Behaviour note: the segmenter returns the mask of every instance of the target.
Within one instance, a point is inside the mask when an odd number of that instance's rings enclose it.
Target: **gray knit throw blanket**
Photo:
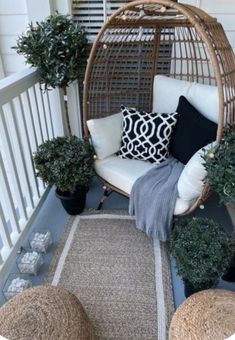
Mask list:
[[[177,183],[184,166],[181,162],[172,157],[170,157],[163,162],[155,166],[144,175],[137,179],[133,186],[130,197],[129,206],[129,211],[130,215],[135,215],[136,219],[136,227],[144,232],[149,236],[164,241],[168,240],[170,235],[175,205],[178,194],[177,187]]]

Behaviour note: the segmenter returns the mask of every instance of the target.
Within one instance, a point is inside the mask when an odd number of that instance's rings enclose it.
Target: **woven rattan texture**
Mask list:
[[[178,308],[173,317],[170,328],[169,340],[223,340],[235,333],[235,293],[233,292],[216,289],[214,290],[210,290],[204,291],[194,294],[189,298]]]
[[[0,310],[0,334],[10,340],[40,340],[92,340],[94,339],[92,326],[81,304],[77,298],[65,289],[49,286],[38,286],[40,287],[30,288],[9,301]]]
[[[217,135],[217,142],[220,141],[225,124],[233,122],[235,118],[235,57],[232,49],[221,25],[216,19],[196,7],[167,0],[141,0],[128,3],[113,14],[101,30],[92,48],[88,61],[84,83],[83,112],[84,129],[85,137],[89,137],[86,120],[104,117],[121,111],[119,106],[123,105],[137,108],[139,110],[152,111],[152,98],[153,82],[155,74],[162,74],[173,78],[217,86],[219,98],[219,117]],[[208,188],[205,188],[203,194],[191,208],[188,213],[202,203],[208,195]],[[119,188],[111,187],[116,191],[120,192]]]
[[[181,4],[166,0],[149,0],[132,2],[117,10],[104,26],[92,48],[87,67],[84,88],[84,120],[106,116],[120,111],[120,104],[133,106],[140,110],[151,111],[152,103],[152,89],[153,79],[156,74],[163,74],[175,78],[218,86],[220,102],[220,111],[221,119],[218,131],[220,137],[224,121],[223,114],[226,122],[234,120],[235,86],[235,63],[234,54],[222,27],[215,19],[196,7]],[[86,123],[84,129],[87,133]]]

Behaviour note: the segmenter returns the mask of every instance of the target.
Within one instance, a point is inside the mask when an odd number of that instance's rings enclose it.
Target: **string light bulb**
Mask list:
[[[161,14],[162,13],[165,13],[166,11],[166,7],[164,6],[163,5],[160,9]]]

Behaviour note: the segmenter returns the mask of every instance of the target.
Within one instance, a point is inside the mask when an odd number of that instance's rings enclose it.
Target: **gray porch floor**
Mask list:
[[[50,229],[52,233],[53,240],[53,244],[46,255],[44,257],[44,263],[37,277],[33,277],[33,284],[35,285],[43,283],[43,279],[47,271],[58,241],[62,235],[69,217],[62,207],[60,202],[54,195],[54,189],[52,189],[48,195],[37,217],[34,222],[32,227],[27,236],[23,245],[24,248],[29,248],[28,237],[33,230]],[[231,234],[232,228],[232,223],[228,213],[225,207],[220,207],[218,204],[218,200],[216,196],[212,196],[205,204],[204,210],[198,209],[190,216],[200,216],[212,218],[223,225],[226,230]],[[175,307],[179,306],[184,300],[183,284],[174,267],[173,261],[171,258],[171,264],[172,280],[174,295]],[[87,197],[86,208],[96,208],[103,191],[101,183],[96,178],[92,184]],[[128,199],[116,193],[113,193],[104,204],[103,209],[119,210],[120,209],[128,209]],[[2,305],[5,301],[2,292],[2,288],[8,274],[18,272],[16,264],[14,260],[5,278],[0,283],[0,302]],[[228,283],[221,280],[219,287],[235,291],[235,283]]]

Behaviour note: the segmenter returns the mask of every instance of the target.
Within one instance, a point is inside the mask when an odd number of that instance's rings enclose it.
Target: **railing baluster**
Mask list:
[[[7,246],[8,248],[12,248],[13,245],[11,239],[9,231],[7,225],[4,215],[4,214],[1,203],[0,201],[0,233],[4,246]]]
[[[52,137],[54,138],[55,136],[53,123],[52,116],[50,101],[49,95],[47,90],[46,94],[48,107],[49,113],[49,115],[50,125],[52,133]]]
[[[4,113],[2,107],[0,107],[0,125],[1,137],[3,141],[3,146],[5,151],[7,151],[8,155],[8,159],[12,168],[12,177],[14,180],[15,178],[16,188],[15,192],[18,199],[17,200],[18,207],[21,219],[22,218],[27,219],[28,215],[25,207],[21,184],[19,177],[18,171],[15,160],[10,138],[8,131]]]
[[[34,116],[33,111],[32,105],[32,101],[34,98],[35,103],[34,104],[35,112],[38,113],[38,109],[36,99],[35,93],[34,92],[31,93],[33,94],[33,98],[32,99],[30,95],[29,90],[26,91],[26,96],[29,108],[29,114],[31,121],[33,132],[34,139],[36,148],[35,151],[37,150],[40,143],[39,143],[37,135],[37,130]],[[44,191],[45,186],[41,179],[37,177],[36,178],[36,179],[39,191],[39,196],[41,196],[41,194],[42,190],[40,189],[41,187]],[[41,142],[43,141],[42,130],[39,119],[39,114],[36,115],[38,122],[40,134],[42,139]],[[33,89],[32,89],[32,91],[35,90]]]
[[[25,113],[24,110],[21,96],[18,97],[20,106],[21,113],[21,117],[23,122],[24,132],[25,136],[27,149],[28,149],[26,153],[28,156],[27,166],[30,182],[30,183],[33,187],[34,190],[33,190],[32,194],[36,193],[37,197],[40,198],[40,194],[37,180],[36,179],[36,173],[33,161],[32,154],[32,149],[29,136],[28,130],[25,117]]]
[[[27,204],[30,204],[31,208],[34,208],[33,194],[32,189],[30,183],[28,169],[26,164],[26,160],[23,147],[22,138],[17,117],[16,110],[15,106],[12,99],[12,101],[10,101],[11,115],[13,122],[15,130],[16,137],[18,144],[17,149],[18,147],[19,151],[20,160],[22,164],[25,181],[25,184],[26,196],[28,200]]]
[[[49,190],[45,190],[45,185],[41,179],[37,178],[32,156],[39,146],[43,142],[58,135],[64,136],[63,113],[63,104],[57,90],[53,91],[52,96],[47,93],[43,94],[40,89],[39,84],[39,76],[36,69],[26,69],[18,73],[4,79],[0,80],[0,248],[0,277],[4,274],[6,265],[12,260],[16,250],[20,245],[24,236],[28,230],[45,197]],[[53,116],[56,111],[56,118]]]
[[[36,129],[33,115],[31,102],[29,94],[29,90],[26,90],[26,96],[29,108],[29,113],[31,121],[33,132],[34,139],[35,143],[36,149],[38,148],[38,143]]]
[[[44,140],[42,128],[41,119],[39,109],[37,97],[35,85],[33,87],[33,94],[35,102],[37,117],[39,125],[39,128],[41,140],[42,144],[44,141]]]
[[[2,265],[4,263],[1,253],[0,256],[0,265]]]
[[[20,233],[21,231],[19,223],[19,221],[16,214],[16,210],[13,199],[7,175],[2,157],[1,152],[0,153],[0,180],[3,182],[2,185],[5,189],[7,193],[8,194],[4,196],[7,202],[8,208],[9,217],[11,222],[11,227],[12,225],[13,232],[17,232]]]
[[[46,114],[45,107],[45,105],[43,95],[41,90],[40,89],[40,94],[42,106],[43,116],[45,124],[46,134],[48,140],[49,138],[49,133]]]

